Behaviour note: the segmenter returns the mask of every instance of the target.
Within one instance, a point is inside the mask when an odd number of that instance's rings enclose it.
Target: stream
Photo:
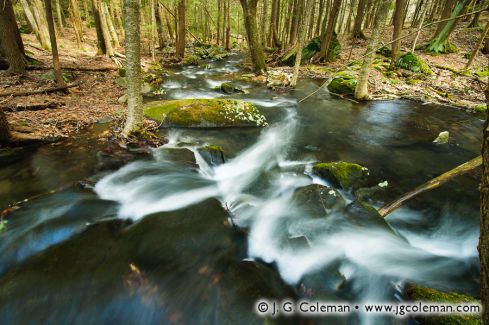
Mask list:
[[[350,214],[348,209],[333,209],[320,217],[313,214],[309,203],[297,199],[296,189],[313,184],[332,185],[310,174],[314,162],[344,161],[357,163],[369,168],[369,185],[388,181],[388,190],[370,204],[377,208],[426,181],[478,155],[483,121],[480,116],[448,108],[405,101],[374,102],[359,104],[333,97],[323,90],[299,104],[300,99],[316,89],[322,81],[302,79],[295,90],[279,92],[232,78],[240,69],[241,56],[233,55],[223,61],[210,62],[206,67],[186,67],[174,70],[161,86],[164,92],[160,99],[206,98],[230,97],[212,89],[224,81],[230,81],[248,90],[249,94],[231,95],[255,103],[268,118],[268,128],[174,129],[160,131],[169,142],[147,154],[137,154],[131,159],[122,161],[103,153],[103,146],[92,134],[104,131],[104,124],[97,124],[79,138],[55,144],[0,151],[0,211],[15,202],[34,196],[7,217],[7,230],[0,234],[0,324],[210,324],[301,323],[306,316],[281,317],[265,319],[254,312],[256,300],[310,299],[353,303],[403,301],[403,285],[410,283],[479,296],[479,264],[477,252],[479,229],[479,171],[463,175],[439,188],[415,198],[380,222]],[[395,318],[352,313],[348,315],[307,319],[318,324],[392,324]],[[225,164],[210,164],[197,149],[206,145],[222,146],[226,158]],[[450,131],[450,144],[437,146],[431,142],[441,132]],[[347,204],[355,201],[352,193],[336,188]],[[88,180],[84,187],[79,180]]]

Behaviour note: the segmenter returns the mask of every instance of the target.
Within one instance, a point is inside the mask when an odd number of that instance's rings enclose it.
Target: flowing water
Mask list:
[[[359,104],[337,99],[322,91],[302,103],[297,101],[320,85],[318,81],[302,80],[295,91],[279,92],[237,81],[250,94],[231,96],[255,102],[269,119],[270,128],[234,128],[215,130],[162,130],[169,143],[129,163],[116,163],[112,171],[99,171],[101,145],[89,137],[67,143],[2,153],[0,190],[2,206],[86,178],[95,181],[93,188],[74,185],[28,201],[8,217],[7,231],[0,234],[0,324],[64,323],[79,324],[119,323],[131,324],[192,323],[262,323],[266,321],[252,312],[257,299],[312,298],[326,301],[371,302],[403,300],[402,288],[408,281],[444,290],[452,290],[478,295],[479,277],[477,252],[478,228],[478,173],[465,175],[414,200],[390,215],[384,223],[360,217],[347,208],[326,210],[320,217],[311,212],[310,202],[303,202],[294,194],[299,188],[312,184],[333,185],[311,176],[311,165],[317,161],[346,161],[358,163],[369,168],[371,185],[388,180],[389,190],[371,204],[378,207],[408,190],[478,155],[482,122],[478,116],[446,108],[403,101],[379,102]],[[211,89],[224,81],[230,81],[239,70],[240,56],[232,56],[228,61],[210,63],[206,68],[188,67],[174,72],[162,86],[165,92],[161,99],[213,98],[226,96]],[[390,318],[374,318],[356,313],[343,317],[312,319],[317,323],[392,323]],[[209,164],[197,148],[205,145],[220,145],[226,154],[226,163],[218,165]],[[450,131],[451,143],[444,146],[432,144],[432,140],[443,130]],[[351,193],[337,189],[337,193],[349,203],[355,199]],[[277,321],[296,323],[301,319],[288,317]]]

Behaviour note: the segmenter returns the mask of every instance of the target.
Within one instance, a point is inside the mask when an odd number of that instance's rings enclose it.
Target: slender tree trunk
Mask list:
[[[120,44],[118,36],[112,19],[107,5],[105,2],[102,7],[107,21],[107,25],[109,30],[109,34],[112,41],[113,47],[117,48],[118,46],[119,48]]]
[[[405,6],[405,0],[396,0],[396,5],[394,15],[393,14],[394,24],[393,39],[392,48],[390,68],[393,69],[395,68],[397,61],[400,55],[401,44],[401,40],[398,38],[401,36],[402,28],[402,23],[404,15],[403,10],[404,12]]]
[[[335,28],[338,17],[340,11],[342,0],[335,0],[329,16],[329,19],[326,32],[323,36],[322,44],[321,45],[321,49],[319,53],[318,60],[328,61],[329,55],[330,55],[329,51],[334,32],[335,32]]]
[[[281,45],[279,39],[279,28],[280,6],[280,0],[272,0],[272,4],[271,21],[270,19],[271,27],[270,25],[271,44],[273,47],[280,48]]]
[[[125,127],[122,134],[126,137],[133,133],[138,132],[141,128],[143,124],[143,116],[142,97],[140,93],[141,89],[141,52],[140,45],[140,4],[139,0],[124,0],[124,9],[125,43],[126,65],[127,93],[127,101],[128,109]]]
[[[61,9],[60,2],[60,0],[56,0],[56,11],[59,28],[61,33],[65,32],[64,31],[64,26]]]
[[[7,144],[11,142],[11,138],[9,126],[5,115],[2,108],[0,108],[0,145],[4,145]]]
[[[423,10],[421,17],[419,26],[415,37],[413,42],[411,52],[414,53],[416,47],[417,41],[420,35],[424,22],[428,12],[429,8],[427,8]],[[429,4],[429,0],[427,2],[427,4]]]
[[[470,28],[478,27],[479,25],[479,21],[481,13],[482,12],[475,13],[469,25],[467,26]],[[480,7],[482,0],[476,0],[475,3],[475,9],[477,9]]]
[[[480,223],[480,236],[478,248],[480,258],[481,272],[481,305],[484,306],[482,316],[483,324],[489,324],[489,297],[489,83],[485,92],[487,108],[487,114],[485,123],[483,127],[482,160],[483,158],[483,173],[480,188],[480,208],[481,212]]]
[[[309,24],[307,28],[306,40],[307,39],[309,39],[313,37],[314,25],[315,19],[314,14],[315,10],[316,0],[314,0],[312,4],[311,10],[311,14],[309,16]],[[306,11],[306,15],[308,14]]]
[[[25,16],[30,27],[34,32],[42,48],[49,50],[50,48],[49,40],[49,36],[47,35],[47,31],[45,31],[46,26],[40,26],[38,22],[39,17],[37,20],[34,11],[34,5],[32,9],[27,0],[20,0]]]
[[[3,6],[0,6],[0,52],[2,52],[9,64],[8,73],[21,74],[25,73],[25,68],[23,44],[16,39],[18,29],[13,10],[11,0],[4,0]]]
[[[158,43],[160,49],[163,49],[165,45],[165,36],[163,31],[162,18],[160,7],[158,2],[157,0],[153,2],[154,6],[155,16],[156,27],[157,31]]]
[[[325,0],[320,0],[319,5],[317,21],[316,23],[315,36],[319,36],[321,32],[321,23],[324,15],[325,7],[325,5],[324,7]]]
[[[260,25],[261,27],[260,34],[263,48],[264,47],[266,46],[266,34],[267,8],[267,0],[263,0],[261,16],[261,23]]]
[[[107,49],[103,31],[102,29],[102,25],[100,13],[100,8],[98,0],[91,0],[92,6],[92,10],[94,18],[96,32],[97,38],[97,42],[99,53],[107,55]]]
[[[445,53],[450,51],[450,47],[449,38],[451,34],[454,29],[458,19],[452,19],[447,21],[442,30],[431,40],[426,49],[427,52],[440,53]],[[468,0],[458,0],[452,13],[450,17],[454,18],[458,16],[462,11],[468,3]]]
[[[61,69],[59,61],[59,57],[56,37],[52,12],[52,5],[51,0],[45,0],[46,20],[47,20],[48,28],[50,39],[52,52],[53,68],[56,81],[56,85],[59,87],[66,86],[63,78]]]
[[[453,9],[457,0],[446,0],[444,2],[442,14],[440,18],[442,20],[446,19],[450,17]],[[434,35],[438,35],[443,29],[447,23],[447,21],[443,21],[439,23],[438,22],[437,29]]]
[[[248,44],[250,52],[254,70],[257,73],[262,74],[266,71],[265,58],[258,33],[256,18],[257,0],[240,0],[241,5],[243,10],[244,18],[244,22],[247,35]]]
[[[77,0],[71,0],[69,1],[70,5],[70,13],[72,25],[74,29],[78,47],[81,48],[82,46],[83,33],[82,26],[82,21],[81,19],[79,6]]]
[[[388,15],[389,9],[391,5],[393,0],[380,0],[379,8],[374,21],[374,25],[371,39],[368,44],[366,53],[364,56],[364,60],[359,73],[358,82],[355,91],[355,98],[361,100],[365,100],[369,99],[368,85],[368,81],[370,72],[370,67],[372,63],[375,56],[375,52],[378,46],[380,38],[381,30],[385,27]]]
[[[355,18],[352,36],[352,38],[365,38],[365,37],[362,31],[362,24],[366,9],[367,0],[359,0],[357,9],[357,13]]]
[[[230,37],[231,33],[230,18],[230,8],[231,4],[230,0],[223,0],[227,3],[226,7],[226,11],[225,15],[226,19],[226,28],[225,33],[226,31],[225,44],[225,49],[229,51],[230,49]],[[262,34],[265,41],[266,41],[265,33]]]
[[[312,7],[315,0],[306,0],[305,11],[305,15],[302,15],[302,22],[300,22],[299,31],[299,36],[297,51],[293,73],[290,85],[291,87],[295,87],[297,83],[302,56],[302,49],[304,46],[306,38],[306,25],[309,20],[312,13]]]
[[[185,54],[185,47],[186,33],[185,10],[185,0],[179,0],[178,9],[178,38],[176,46],[176,55],[179,60],[183,59]]]
[[[217,0],[217,5],[218,3],[217,10],[217,45],[221,44],[220,43],[221,29],[221,6],[222,0]]]
[[[110,33],[106,13],[105,7],[106,5],[105,3],[101,2],[99,6],[99,10],[101,26],[103,35],[103,38],[105,42],[106,54],[109,58],[110,57],[114,56],[114,52],[113,43]]]
[[[470,58],[465,67],[465,69],[468,69],[471,65],[473,62],[487,35],[489,31],[489,22],[487,22],[486,26],[483,32],[480,37],[478,42],[476,46],[471,54]]]

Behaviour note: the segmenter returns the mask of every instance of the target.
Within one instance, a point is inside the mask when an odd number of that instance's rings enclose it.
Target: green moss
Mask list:
[[[231,99],[185,99],[183,100],[159,101],[148,103],[145,108],[145,115],[161,123],[165,126],[182,127],[219,127],[242,126],[268,126],[266,119],[255,105],[244,101]]]
[[[226,82],[225,82],[220,85],[215,87],[214,89],[217,90],[222,91],[222,92],[227,94],[240,93],[246,93],[241,87],[233,85],[233,84]]]
[[[216,151],[218,151],[223,152],[223,151],[222,147],[215,145],[210,145],[202,147],[203,150]]]
[[[409,52],[401,56],[397,62],[397,66],[399,67],[416,73],[421,72],[425,74],[432,75],[433,75],[433,72],[427,64],[411,52]]]
[[[473,110],[479,112],[485,112],[487,109],[487,105],[485,104],[480,104],[476,105],[470,108]]]
[[[437,54],[441,54],[456,53],[459,51],[457,47],[454,44],[447,40],[444,42],[439,42],[437,38],[435,38],[427,44],[422,47],[426,52]]]
[[[448,303],[452,304],[475,303],[481,303],[476,298],[463,294],[452,292],[446,293],[430,288],[423,287],[415,285],[406,285],[405,291],[408,298],[414,301],[421,301],[435,303]],[[420,319],[422,324],[429,325],[443,325],[482,324],[482,320],[480,316],[476,315],[451,315],[449,316],[434,316],[424,317]]]
[[[202,63],[200,57],[196,55],[188,55],[183,59],[183,63],[186,65],[198,65]]]
[[[479,70],[475,72],[476,75],[482,78],[487,77],[489,77],[489,68],[485,67],[485,68]]]
[[[357,84],[357,80],[354,75],[349,72],[345,71],[341,71],[336,74],[331,81],[327,86],[328,90],[334,93],[344,94],[348,94],[353,95]]]
[[[391,57],[392,53],[392,52],[391,48],[387,47],[388,46],[384,46],[382,47],[376,51],[376,53],[381,55],[385,57]]]
[[[313,166],[313,174],[332,182],[336,185],[338,185],[345,189],[356,188],[363,184],[366,180],[369,173],[368,169],[360,165],[354,163],[342,162],[334,162],[330,163],[318,163]]]

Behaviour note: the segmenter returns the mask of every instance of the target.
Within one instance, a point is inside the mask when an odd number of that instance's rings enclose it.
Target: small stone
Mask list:
[[[433,143],[438,144],[447,144],[449,140],[449,132],[447,131],[442,131],[444,132],[440,132],[436,139],[433,142]]]

